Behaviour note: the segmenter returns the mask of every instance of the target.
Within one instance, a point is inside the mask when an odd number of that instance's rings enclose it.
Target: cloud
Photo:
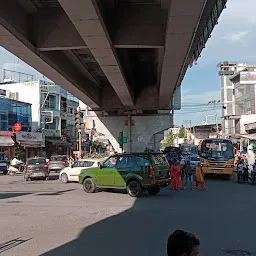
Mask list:
[[[237,32],[232,32],[225,36],[224,37],[225,40],[231,41],[236,43],[241,41],[248,35],[249,31],[235,31]]]
[[[256,22],[255,10],[256,8],[256,0],[229,0],[227,3],[227,8],[223,10],[218,22],[218,25],[216,25],[211,36],[208,40],[206,46],[201,55],[202,57],[198,59],[197,63],[199,68],[204,69],[217,64],[218,63],[225,60],[234,60],[238,62],[246,63],[251,64],[255,64],[256,60],[255,44],[256,38],[255,28]]]

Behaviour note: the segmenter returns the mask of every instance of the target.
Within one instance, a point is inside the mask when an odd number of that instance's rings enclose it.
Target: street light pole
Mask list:
[[[78,130],[78,137],[79,151],[79,157],[81,160],[82,156],[82,137],[81,133],[82,131],[80,127]]]
[[[208,104],[213,104],[214,106],[215,119],[216,127],[216,135],[217,139],[219,137],[219,133],[218,120],[218,116],[216,108],[216,103],[220,103],[222,101],[218,100],[211,100],[213,101],[209,101]]]

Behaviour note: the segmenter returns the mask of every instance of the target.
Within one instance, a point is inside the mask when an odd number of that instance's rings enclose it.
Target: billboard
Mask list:
[[[256,71],[243,71],[241,72],[240,73],[240,84],[243,84],[252,85],[256,84]]]

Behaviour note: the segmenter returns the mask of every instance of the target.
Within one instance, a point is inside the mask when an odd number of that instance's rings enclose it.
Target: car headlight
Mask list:
[[[204,160],[202,157],[201,162],[205,162],[205,158]]]
[[[226,166],[227,168],[231,168],[235,166],[231,164],[227,164]]]

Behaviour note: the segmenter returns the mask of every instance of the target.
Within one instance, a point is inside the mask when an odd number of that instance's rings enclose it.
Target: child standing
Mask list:
[[[202,167],[199,163],[198,166],[196,168],[196,188],[200,185],[202,189],[202,190],[206,190],[205,189],[204,174],[202,168]]]

